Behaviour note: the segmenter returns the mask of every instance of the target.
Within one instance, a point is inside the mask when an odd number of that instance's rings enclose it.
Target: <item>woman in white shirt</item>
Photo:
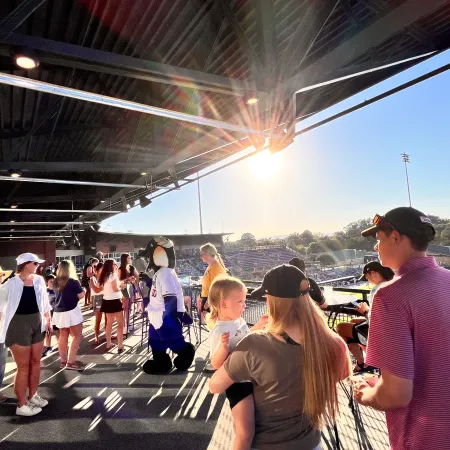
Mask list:
[[[43,407],[48,406],[48,401],[40,397],[37,393],[40,376],[40,366],[45,330],[50,331],[50,305],[44,278],[36,275],[37,266],[45,261],[31,253],[23,253],[16,258],[17,266],[16,275],[0,286],[0,342],[11,349],[17,368],[14,384],[14,388],[18,403],[16,410],[16,415],[27,416],[33,416],[41,412]]]
[[[121,290],[125,287],[126,283],[119,282],[118,267],[115,261],[111,259],[107,259],[104,263],[101,274],[99,278],[99,285],[103,287],[103,298],[100,311],[106,314],[106,327],[105,331],[106,339],[106,350],[109,351],[112,347],[111,340],[113,321],[117,321],[118,354],[123,352],[123,335],[124,323],[123,308],[121,300],[122,296]]]

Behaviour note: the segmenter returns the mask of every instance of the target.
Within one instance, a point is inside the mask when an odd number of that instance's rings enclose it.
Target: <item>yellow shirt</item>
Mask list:
[[[226,274],[226,269],[218,261],[208,266],[203,277],[202,282],[202,286],[201,297],[208,297],[210,287],[212,283],[217,276],[221,274]]]

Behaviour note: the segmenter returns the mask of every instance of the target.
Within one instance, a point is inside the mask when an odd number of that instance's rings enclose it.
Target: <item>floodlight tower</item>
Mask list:
[[[408,173],[407,164],[410,163],[410,155],[405,153],[401,153],[402,159],[405,165],[405,169],[407,186],[408,191],[409,205],[411,208],[411,200],[410,191],[409,178]]]

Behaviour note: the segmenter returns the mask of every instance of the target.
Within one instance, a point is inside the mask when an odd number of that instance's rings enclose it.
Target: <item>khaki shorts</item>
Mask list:
[[[41,313],[33,313],[35,314],[18,315],[14,315],[9,325],[6,335],[5,343],[6,347],[10,347],[15,344],[27,347],[42,342],[44,339],[45,333],[41,332]]]

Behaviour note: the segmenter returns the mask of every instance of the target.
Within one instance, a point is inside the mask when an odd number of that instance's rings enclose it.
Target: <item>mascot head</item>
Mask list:
[[[149,268],[153,269],[155,272],[162,267],[175,268],[176,260],[175,256],[174,245],[172,241],[162,236],[155,236],[150,239],[147,245],[146,249],[142,252],[144,256],[149,257]]]

